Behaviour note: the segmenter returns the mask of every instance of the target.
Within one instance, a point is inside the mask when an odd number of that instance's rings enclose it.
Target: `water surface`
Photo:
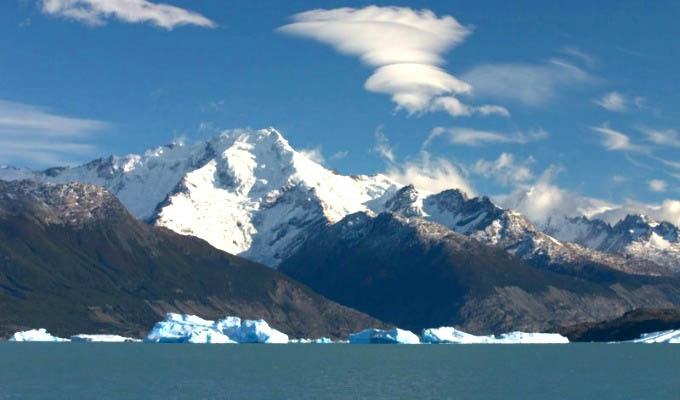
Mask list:
[[[618,345],[596,344],[542,345],[210,345],[61,343],[6,343],[0,343],[0,399],[347,399],[665,399],[680,400],[680,345]]]

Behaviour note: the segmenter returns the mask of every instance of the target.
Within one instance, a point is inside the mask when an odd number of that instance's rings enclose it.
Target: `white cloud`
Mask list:
[[[177,26],[190,24],[210,28],[217,26],[214,22],[200,14],[174,6],[166,4],[153,3],[147,0],[42,0],[42,11],[45,13],[79,21],[91,25],[98,26],[105,25],[108,18],[115,18],[126,23],[149,23],[155,26],[170,30]]]
[[[571,46],[566,46],[558,51],[563,54],[570,56],[579,60],[583,63],[588,66],[593,66],[599,63],[598,62],[597,58],[584,52],[577,47]]]
[[[472,166],[471,171],[486,178],[493,178],[502,185],[506,185],[522,183],[532,180],[535,177],[528,166],[534,159],[529,159],[520,164],[516,163],[513,154],[507,153],[502,153],[495,161],[489,161],[482,159],[479,160]]]
[[[377,153],[390,162],[395,162],[395,156],[392,148],[389,141],[385,135],[382,131],[382,126],[379,126],[375,132],[376,144],[372,150]]]
[[[449,128],[437,127],[432,130],[430,134],[423,144],[423,148],[427,148],[436,138],[443,136],[447,138],[451,144],[455,144],[471,146],[478,146],[486,144],[505,143],[515,143],[524,144],[529,142],[543,139],[547,137],[548,133],[541,129],[531,131],[527,133],[517,132],[509,134],[500,133],[492,131],[486,131],[467,128]]]
[[[643,146],[633,144],[628,136],[620,132],[613,130],[606,125],[591,127],[591,129],[601,134],[601,143],[607,150],[614,151],[618,151],[639,152],[644,153],[649,152],[647,148]]]
[[[641,130],[646,134],[649,141],[655,144],[665,146],[680,148],[680,138],[677,132],[673,130],[663,130],[645,129]]]
[[[472,196],[475,196],[475,191],[471,184],[462,175],[461,170],[448,160],[441,158],[432,159],[428,152],[422,151],[419,159],[409,161],[401,165],[390,163],[385,175],[402,185],[413,184],[416,188],[433,193],[437,193],[444,190],[457,188]]]
[[[484,115],[495,114],[505,116],[509,114],[506,109],[496,106],[483,106],[479,108],[462,104],[454,95],[471,93],[472,87],[439,67],[444,61],[442,54],[465,40],[471,31],[451,16],[439,17],[429,10],[416,11],[409,8],[369,6],[361,9],[343,8],[328,10],[318,9],[297,14],[292,17],[294,22],[277,29],[281,32],[316,40],[334,47],[340,53],[357,56],[366,64],[377,68],[363,85],[368,91],[389,94],[399,110],[406,110],[409,114],[433,111],[445,111],[454,116],[465,116],[477,113]]]
[[[612,181],[617,184],[620,184],[626,181],[627,180],[626,177],[625,177],[621,175],[615,175],[612,177]]]
[[[627,101],[625,96],[618,92],[614,91],[606,94],[600,99],[594,102],[607,110],[620,112],[627,110]]]
[[[94,120],[73,118],[54,114],[34,106],[4,100],[0,100],[0,162],[10,164],[15,163],[48,166],[69,163],[86,155],[92,154],[96,149],[94,145],[84,142],[94,133],[109,127],[105,122]]]
[[[325,164],[325,160],[323,155],[322,152],[321,146],[317,146],[316,148],[310,149],[304,149],[298,150],[298,152],[307,158],[317,163],[322,165]]]
[[[653,179],[647,182],[650,190],[656,192],[665,192],[667,189],[667,184],[668,183],[663,180],[657,179]]]
[[[576,84],[583,84],[596,81],[591,75],[583,70],[560,59],[552,59],[547,62],[538,64],[524,63],[510,63],[484,64],[475,67],[463,74],[462,78],[474,87],[475,95],[487,96],[493,98],[518,101],[530,106],[541,106],[546,104],[556,97],[559,92]]]
[[[589,217],[617,207],[617,205],[599,199],[582,196],[559,187],[553,181],[556,174],[560,172],[559,168],[551,167],[542,174],[536,181],[529,185],[519,185],[514,191],[507,195],[495,196],[495,200],[502,206],[518,210],[539,226],[554,218],[566,216],[585,216]]]

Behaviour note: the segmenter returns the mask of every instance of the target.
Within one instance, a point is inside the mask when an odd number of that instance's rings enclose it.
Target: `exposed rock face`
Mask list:
[[[188,313],[216,319],[229,315],[238,315],[251,319],[266,319],[277,329],[295,336],[326,336],[346,338],[349,333],[383,324],[368,316],[330,301],[271,268],[216,250],[201,239],[179,235],[165,228],[150,226],[140,222],[130,215],[112,194],[98,187],[84,184],[53,185],[26,181],[0,182],[0,337],[28,328],[43,327],[56,335],[64,337],[84,332],[117,334],[139,337],[168,312]]]

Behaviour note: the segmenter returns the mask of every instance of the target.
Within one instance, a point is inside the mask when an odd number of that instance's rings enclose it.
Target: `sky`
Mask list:
[[[353,1],[227,2],[219,0],[5,0],[0,7],[0,164],[34,168],[75,164],[111,154],[137,153],[174,141],[196,142],[230,129],[275,127],[297,148],[343,174],[382,173],[435,191],[454,186],[473,194],[486,194],[535,218],[546,218],[558,210],[573,214],[598,215],[603,212],[618,216],[621,210],[644,211],[680,224],[680,25],[680,3],[672,1],[450,1],[373,2]]]

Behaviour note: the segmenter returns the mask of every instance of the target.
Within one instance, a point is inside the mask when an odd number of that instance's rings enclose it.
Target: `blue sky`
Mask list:
[[[455,184],[475,193],[500,195],[547,186],[547,200],[594,198],[617,204],[671,205],[680,197],[680,55],[680,3],[671,1],[575,1],[564,3],[538,1],[346,2],[248,2],[156,0],[7,0],[0,8],[0,163],[37,168],[86,161],[99,156],[137,152],[181,138],[188,141],[202,140],[224,129],[277,127],[295,147],[321,155],[326,165],[347,174],[385,172],[405,180],[419,180],[435,186]],[[387,23],[399,19],[406,27]],[[361,22],[357,31],[350,22]]]

